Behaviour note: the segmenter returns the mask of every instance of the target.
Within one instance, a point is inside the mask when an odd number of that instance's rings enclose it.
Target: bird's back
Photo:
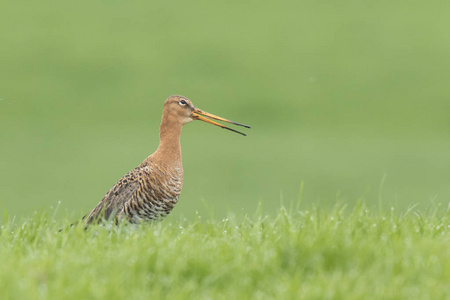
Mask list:
[[[84,218],[87,225],[98,222],[101,220],[121,220],[125,219],[132,223],[136,223],[148,220],[157,220],[162,218],[169,214],[177,202],[182,189],[183,175],[182,167],[175,165],[169,165],[153,160],[151,155],[144,162],[121,178],[106,194],[97,206]]]

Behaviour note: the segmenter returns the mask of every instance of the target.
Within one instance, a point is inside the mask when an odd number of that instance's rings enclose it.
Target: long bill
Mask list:
[[[250,126],[238,123],[218,116],[209,113],[201,110],[197,108],[196,107],[192,113],[194,119],[200,120],[220,127],[240,134],[246,136],[246,134],[233,129],[225,126],[219,123],[212,120],[211,119],[217,120],[229,123],[247,128],[250,128]]]

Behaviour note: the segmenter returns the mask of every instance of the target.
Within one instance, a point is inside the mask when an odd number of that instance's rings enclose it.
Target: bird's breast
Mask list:
[[[182,167],[168,167],[164,168],[157,165],[148,165],[142,167],[139,173],[139,186],[135,193],[134,197],[135,201],[131,201],[124,206],[124,214],[128,216],[129,220],[134,223],[144,220],[155,220],[163,218],[171,212],[177,202],[182,189],[183,181],[183,172]]]

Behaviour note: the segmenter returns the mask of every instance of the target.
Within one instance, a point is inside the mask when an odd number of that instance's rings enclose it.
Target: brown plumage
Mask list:
[[[83,219],[87,225],[104,220],[112,220],[117,221],[126,220],[132,223],[148,220],[158,220],[169,214],[178,200],[183,185],[183,171],[181,155],[180,137],[182,126],[194,120],[201,120],[244,135],[246,135],[242,133],[211,120],[212,119],[218,120],[249,128],[249,126],[238,123],[210,114],[195,107],[190,100],[182,96],[176,95],[170,97],[165,101],[160,129],[160,143],[158,149],[148,157],[137,167],[120,179],[106,194],[97,206],[87,215]]]

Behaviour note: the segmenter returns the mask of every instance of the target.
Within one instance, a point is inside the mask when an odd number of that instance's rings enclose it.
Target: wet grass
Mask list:
[[[359,203],[350,209],[339,204],[327,212],[316,207],[309,210],[282,207],[272,215],[264,215],[260,207],[252,216],[229,214],[224,220],[204,219],[198,214],[191,220],[170,218],[160,223],[141,226],[104,227],[96,226],[85,232],[81,226],[57,232],[62,223],[54,221],[51,213],[35,213],[32,218],[21,221],[6,220],[0,231],[0,287],[3,299],[146,299],[150,297],[160,299],[414,299],[448,299],[450,295],[449,283],[450,273],[450,214],[446,207],[436,205],[425,211],[412,208],[406,211],[369,209],[366,205]]]

